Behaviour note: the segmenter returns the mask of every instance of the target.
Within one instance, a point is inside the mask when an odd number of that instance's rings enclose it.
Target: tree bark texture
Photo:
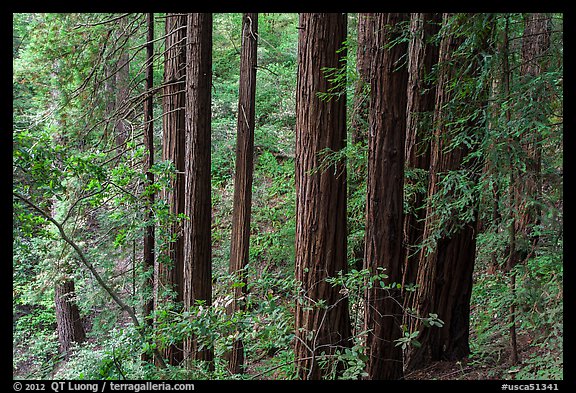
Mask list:
[[[188,218],[184,225],[184,307],[187,312],[201,300],[205,306],[210,306],[212,302],[211,231],[211,93],[212,67],[212,13],[190,13],[187,20],[186,105],[185,137],[186,141],[185,168],[185,214]],[[213,348],[209,345],[202,348],[196,337],[192,337],[185,342],[184,355],[186,359],[213,362]]]
[[[231,244],[229,272],[237,276],[236,281],[245,285],[233,289],[233,301],[230,306],[230,311],[233,312],[244,309],[244,302],[243,298],[246,294],[246,277],[245,268],[248,262],[249,256],[250,226],[253,175],[255,108],[257,53],[258,13],[245,13],[243,16],[239,92],[235,170]],[[244,357],[243,343],[240,339],[234,342],[232,351],[229,355],[229,371],[234,374],[241,373],[243,369]]]
[[[431,251],[425,247],[420,251],[416,281],[418,286],[411,305],[419,317],[428,318],[430,313],[436,313],[445,325],[441,328],[424,326],[422,319],[414,319],[410,325],[410,332],[419,331],[418,341],[422,344],[420,348],[411,347],[406,354],[406,368],[412,370],[423,366],[434,360],[455,360],[463,358],[470,353],[469,335],[470,300],[472,288],[472,275],[474,266],[476,243],[477,206],[471,206],[474,211],[474,218],[450,235],[440,235],[433,243],[433,247]],[[477,164],[471,162],[463,166],[463,160],[470,150],[467,146],[462,145],[448,149],[451,144],[454,132],[447,123],[451,115],[446,108],[454,95],[452,84],[455,69],[465,69],[455,52],[464,41],[464,37],[448,29],[443,32],[440,44],[438,77],[434,118],[434,133],[431,145],[429,186],[423,237],[426,242],[434,238],[438,223],[431,200],[440,190],[440,179],[449,171],[470,168]],[[447,25],[453,15],[443,14],[443,24]],[[475,109],[475,103],[468,103],[463,107],[470,111]],[[443,223],[444,229],[461,223]],[[452,26],[458,26],[459,21],[452,21]],[[474,128],[474,124],[470,123],[467,127]],[[479,69],[472,65],[471,70]]]
[[[370,60],[374,50],[373,44],[374,28],[374,13],[358,13],[358,22],[357,34],[358,38],[356,60],[356,69],[358,74],[358,78],[355,85],[353,112],[351,123],[351,137],[352,143],[357,144],[366,141],[369,101],[369,97],[366,93],[366,86],[370,84],[371,65]]]
[[[163,137],[162,156],[163,160],[171,160],[177,173],[170,183],[170,188],[162,195],[169,207],[170,215],[175,218],[180,214],[184,214],[185,194],[184,184],[185,158],[185,111],[186,37],[187,16],[179,14],[166,14],[166,49],[164,63],[164,83],[162,103],[163,109]],[[183,223],[174,219],[168,231],[168,237],[172,239],[168,244],[168,249],[158,260],[155,273],[156,281],[155,286],[156,302],[167,300],[166,291],[174,291],[175,295],[171,301],[181,304],[183,300],[184,284],[183,278],[184,250]],[[182,344],[176,344],[166,349],[163,354],[170,364],[177,365],[183,360]]]
[[[442,15],[435,13],[412,13],[410,24],[411,38],[408,49],[408,81],[406,119],[405,159],[407,168],[428,170],[430,163],[430,145],[426,142],[432,121],[428,119],[434,111],[436,89],[434,84],[428,81],[431,71],[438,61],[438,47],[430,40],[438,33]],[[425,209],[418,209],[424,204],[425,195],[418,193],[409,202],[414,210],[414,214],[406,214],[404,218],[404,242],[406,246],[402,276],[402,286],[415,283],[418,257],[417,252],[417,245],[421,243],[424,227]],[[409,298],[404,295],[404,305],[408,306]]]
[[[301,285],[301,295],[296,305],[295,318],[295,356],[299,377],[306,380],[321,379],[326,371],[319,367],[318,358],[322,353],[332,355],[338,349],[350,346],[351,329],[348,308],[348,298],[335,287],[325,281],[326,277],[335,277],[339,271],[345,273],[347,269],[346,250],[346,162],[339,161],[324,169],[320,168],[319,152],[326,148],[336,152],[345,147],[346,133],[345,96],[337,94],[329,98],[319,97],[319,93],[331,92],[334,85],[323,71],[324,67],[333,68],[342,67],[346,54],[340,50],[346,37],[346,13],[301,13],[299,21],[298,69],[296,100],[296,226],[296,252],[295,269],[296,279]]]
[[[69,355],[68,352],[73,343],[82,343],[86,338],[80,315],[79,310],[76,304],[76,298],[75,287],[73,279],[66,279],[56,284],[55,291],[55,306],[58,337],[61,351],[65,353],[66,359]]]
[[[401,63],[407,51],[407,45],[403,42],[386,47],[401,34],[401,24],[409,20],[409,14],[393,13],[378,13],[375,17],[375,41],[376,51],[372,60],[373,72],[371,79],[370,126],[368,138],[368,167],[365,247],[364,267],[373,274],[380,273],[379,268],[383,268],[388,276],[387,283],[400,283],[403,254],[402,248],[404,149],[406,125],[406,96],[408,76],[406,66]],[[366,340],[367,360],[366,371],[369,379],[399,379],[403,376],[402,369],[402,355],[400,347],[395,346],[394,340],[401,337],[402,310],[398,290],[392,289],[388,290],[377,285],[367,289],[365,295],[365,329],[368,333]]]
[[[146,13],[147,27],[146,62],[146,86],[147,96],[144,102],[144,144],[147,151],[143,168],[146,175],[146,187],[152,187],[154,183],[154,176],[151,169],[154,164],[154,138],[153,115],[153,97],[152,93],[153,85],[153,63],[154,49],[153,45],[154,35],[154,20],[153,13]],[[146,289],[144,292],[148,297],[143,299],[143,310],[144,324],[150,328],[152,327],[153,323],[151,316],[154,309],[154,271],[155,249],[155,234],[154,213],[153,209],[155,197],[155,193],[147,192],[145,207],[146,209],[146,222],[143,244],[143,254],[144,270],[147,274],[145,285]],[[148,360],[148,356],[145,353],[144,360]]]

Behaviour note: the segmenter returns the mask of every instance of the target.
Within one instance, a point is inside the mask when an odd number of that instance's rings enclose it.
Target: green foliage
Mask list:
[[[149,379],[159,379],[154,369],[140,360],[141,341],[136,331],[131,328],[124,329],[112,328],[108,337],[100,337],[97,344],[88,342],[76,348],[67,362],[65,367],[58,369],[54,375],[54,379],[87,380],[126,380]]]
[[[58,365],[62,359],[58,352],[59,345],[56,332],[55,330],[33,330],[23,322],[18,328],[14,330],[13,341],[13,371],[18,378],[27,379],[33,379],[50,378],[54,370]]]
[[[80,268],[73,248],[63,242],[53,225],[16,197],[13,203],[13,368],[15,378],[98,379],[296,379],[293,312],[298,287],[293,278],[295,226],[294,164],[298,14],[259,13],[254,175],[250,243],[244,310],[229,314],[232,289],[245,284],[228,273],[233,189],[241,29],[239,13],[214,14],[212,116],[212,168],[214,297],[212,306],[200,303],[184,314],[178,304],[166,304],[156,310],[154,332],[146,332],[144,341],[86,269]],[[496,377],[523,379],[554,379],[563,377],[563,253],[563,143],[563,32],[561,15],[552,15],[550,48],[540,60],[543,72],[529,79],[520,76],[524,14],[457,14],[441,29],[463,39],[450,64],[454,75],[447,85],[455,98],[443,108],[443,151],[467,151],[461,167],[439,174],[439,193],[417,206],[415,197],[427,195],[429,170],[405,168],[404,214],[416,214],[428,203],[433,212],[435,229],[426,243],[414,246],[432,249],[437,238],[450,235],[479,216],[476,265],[471,305],[472,363],[493,366],[502,363],[508,349],[508,309],[516,304],[519,337],[529,341],[522,365]],[[142,122],[143,73],[145,32],[142,14],[77,14],[13,14],[13,189],[58,220],[111,287],[133,308],[140,311],[142,299],[151,295],[139,258],[145,227],[155,224],[157,260],[170,265],[164,253],[175,240],[169,229],[188,217],[171,215],[164,196],[176,174],[173,163],[161,159],[161,89],[154,95],[155,185],[148,185],[143,171]],[[346,160],[349,272],[326,280],[348,297],[354,332],[352,345],[318,357],[330,380],[363,378],[366,359],[363,337],[364,292],[367,288],[398,289],[401,284],[389,282],[384,269],[372,274],[361,266],[364,245],[367,154],[366,141],[322,153],[318,170],[345,170],[338,164]],[[520,182],[534,177],[534,163],[525,146],[541,149],[541,194],[523,197],[528,205],[542,209],[541,221],[530,228],[538,240],[535,250],[526,239],[517,238],[517,248],[529,252],[529,257],[515,268],[516,292],[510,292],[510,276],[496,270],[506,264],[510,241],[508,232],[515,210],[509,206],[512,172]],[[88,341],[73,348],[67,361],[58,351],[54,306],[54,282],[64,276],[75,279],[77,302],[88,331]],[[214,371],[200,363],[161,370],[140,360],[142,353],[180,342],[192,335],[215,350]],[[342,47],[347,56],[340,68],[323,70],[333,89],[319,94],[326,100],[347,93],[348,123],[358,114],[352,98],[356,85],[356,17],[351,13],[348,38]],[[229,375],[223,355],[239,337],[243,339],[249,375]],[[505,52],[498,49],[506,23],[510,33],[510,92],[506,95],[499,84]],[[156,15],[155,87],[163,80],[163,15]],[[130,57],[128,98],[120,98],[117,72],[124,55]],[[423,146],[428,144],[434,127],[431,114],[422,114]],[[406,332],[395,343],[404,349],[418,345],[418,332]],[[444,328],[439,315],[420,316],[406,313],[423,319],[425,326]],[[155,193],[154,221],[148,221],[145,196]],[[390,45],[409,39],[407,24],[401,24]],[[435,85],[442,64],[425,77]],[[117,135],[120,121],[127,134]],[[369,128],[364,118],[360,119],[364,132]],[[495,262],[496,274],[486,271]],[[367,99],[368,84],[361,94]],[[330,307],[324,301],[316,307]]]
[[[187,312],[178,311],[175,305],[168,304],[167,308],[155,310],[156,325],[148,342],[155,342],[159,350],[193,336],[198,340],[200,348],[213,347],[215,355],[215,371],[209,371],[198,364],[193,365],[193,373],[179,374],[188,378],[210,379],[237,378],[241,376],[230,376],[226,370],[227,365],[222,356],[232,348],[233,342],[238,339],[243,340],[245,353],[248,361],[277,356],[290,356],[293,337],[293,316],[288,305],[294,286],[294,279],[268,270],[258,272],[249,265],[246,269],[248,284],[248,293],[242,301],[246,310],[231,313],[226,309],[232,301],[230,289],[245,285],[233,275],[224,275],[217,278],[221,285],[216,295],[216,299],[211,306],[206,306],[205,302],[200,301]],[[269,368],[277,370],[273,360],[262,366],[262,374]]]

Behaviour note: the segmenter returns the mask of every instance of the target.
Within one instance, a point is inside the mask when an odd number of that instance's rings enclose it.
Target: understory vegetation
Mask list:
[[[212,304],[199,300],[184,312],[176,302],[157,302],[151,315],[143,315],[142,302],[155,296],[171,296],[171,288],[150,288],[146,283],[154,273],[143,267],[142,240],[149,225],[156,226],[155,257],[161,259],[174,241],[169,228],[190,218],[172,214],[164,196],[177,172],[173,163],[162,159],[163,128],[161,88],[154,93],[154,184],[148,184],[142,165],[146,152],[142,137],[146,27],[143,14],[17,14],[13,15],[13,378],[22,379],[140,380],[297,379],[295,305],[324,309],[331,307],[306,297],[295,277],[296,204],[295,177],[296,78],[298,67],[298,13],[259,13],[253,176],[249,258],[242,274],[229,271],[233,211],[242,13],[213,13],[211,154],[212,240]],[[563,132],[563,14],[549,14],[551,39],[542,73],[526,81],[520,75],[525,14],[493,14],[494,33],[484,53],[478,54],[480,72],[474,79],[462,73],[455,84],[464,91],[453,100],[454,113],[459,114],[457,100],[469,100],[480,87],[493,86],[488,106],[471,115],[488,119],[481,133],[460,133],[458,142],[479,149],[470,160],[482,158],[478,177],[465,171],[452,171],[441,178],[442,192],[433,200],[415,198],[427,194],[429,170],[406,167],[404,187],[404,214],[416,216],[431,202],[441,227],[435,235],[410,249],[414,254],[436,246],[438,239],[478,218],[470,312],[470,354],[462,359],[430,362],[426,367],[405,373],[404,379],[470,379],[563,380]],[[358,94],[368,100],[369,88],[357,90],[358,13],[348,14],[348,38],[343,44],[347,61],[338,73],[326,73],[346,93],[348,145],[339,152],[324,151],[321,170],[336,170],[336,163],[346,159],[347,193],[347,272],[325,280],[347,298],[352,330],[350,346],[316,353],[326,379],[360,379],[366,376],[365,328],[363,321],[366,288],[372,286],[386,290],[417,291],[416,283],[392,283],[384,269],[375,274],[362,265],[366,224],[366,181],[369,167],[366,139],[352,143],[352,119],[369,135],[369,123],[359,117]],[[534,168],[523,149],[528,145],[540,149],[539,195],[527,195],[528,204],[541,212],[526,241],[518,233],[511,244],[510,228],[517,224],[519,212],[511,201],[517,185],[528,181]],[[86,338],[62,351],[57,326],[56,284],[68,280],[75,282],[74,296],[65,300],[77,306]],[[149,360],[172,345],[178,346],[192,335],[201,348],[213,348],[215,361],[161,366]],[[155,87],[162,85],[166,14],[154,14],[155,33],[154,70]],[[243,343],[244,373],[230,373],[226,356],[239,338]],[[506,28],[509,42],[509,92],[503,92],[501,39]],[[445,316],[434,313],[418,317],[405,307],[406,316],[422,319],[427,329],[444,329]],[[484,14],[475,14],[460,51],[467,55]],[[420,336],[405,327],[404,335],[394,343],[405,351],[420,345]],[[245,287],[244,308],[229,312],[235,288]],[[526,251],[524,260],[507,269],[511,246]],[[519,362],[511,362],[511,323],[514,327]],[[456,130],[471,119],[453,118]],[[111,296],[111,290],[125,302],[125,310]],[[147,206],[147,195],[156,194],[153,207]],[[127,310],[132,310],[141,322],[137,327]],[[96,271],[109,289],[104,288],[92,272]],[[130,63],[121,78],[122,62]],[[152,223],[146,213],[153,211]]]

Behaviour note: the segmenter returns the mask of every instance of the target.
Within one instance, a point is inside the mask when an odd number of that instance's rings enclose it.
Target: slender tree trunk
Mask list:
[[[153,64],[154,48],[153,44],[154,36],[154,13],[146,13],[147,27],[146,62],[146,86],[147,96],[144,102],[144,144],[147,150],[143,169],[146,176],[146,187],[151,188],[154,183],[154,176],[151,170],[154,163],[154,143],[153,139],[154,135],[153,118],[153,98],[152,94],[153,84]],[[155,197],[155,193],[147,190],[145,207],[146,209],[146,222],[143,249],[144,271],[146,274],[144,294],[148,297],[144,299],[143,315],[144,319],[144,324],[152,329],[153,321],[151,315],[154,309],[154,274],[155,236],[154,213],[153,208]],[[143,354],[143,360],[148,361],[150,356]]]
[[[374,35],[374,13],[358,13],[357,20],[358,18],[357,34],[358,40],[356,58],[356,69],[358,74],[358,78],[355,84],[353,107],[350,123],[351,134],[350,135],[351,142],[356,145],[360,144],[365,145],[367,140],[368,128],[368,118],[370,95],[369,97],[370,77],[372,68],[370,62],[375,50],[373,37]],[[362,176],[367,168],[363,165],[355,167],[356,175],[349,176],[348,185],[348,196],[354,195],[363,184]],[[364,238],[362,240],[355,242],[352,252],[356,270],[361,270],[363,266],[364,254]]]
[[[540,203],[541,199],[541,150],[542,138],[539,130],[531,129],[519,137],[526,168],[525,172],[518,170],[517,180],[515,184],[516,190],[516,207],[517,212],[516,231],[518,238],[516,262],[521,264],[532,255],[538,241],[538,236],[533,233],[534,229],[539,225],[541,213]],[[550,17],[545,14],[537,13],[526,14],[522,44],[522,61],[520,70],[521,81],[525,82],[538,77],[543,71],[546,61],[545,54],[550,45]],[[531,90],[528,94],[530,100],[534,102],[532,112],[534,117],[541,116],[542,111],[539,107],[543,101],[542,92]]]
[[[516,278],[513,269],[517,262],[516,243],[516,219],[514,210],[515,194],[514,195],[516,177],[515,175],[516,169],[514,165],[512,153],[513,137],[511,136],[508,141],[507,148],[508,156],[510,160],[509,166],[510,178],[509,208],[511,217],[511,222],[509,228],[509,254],[506,263],[506,272],[508,273],[510,280],[509,286],[512,297],[512,301],[510,305],[508,318],[510,339],[510,361],[512,365],[517,365],[519,361],[519,357],[517,347],[516,320],[515,316],[516,312]],[[505,100],[510,100],[510,80],[511,74],[509,60],[509,19],[506,17],[501,49],[503,59],[502,64],[502,91]],[[511,118],[511,112],[508,106],[505,112],[506,121],[510,124]]]
[[[129,116],[128,101],[130,94],[129,88],[130,80],[130,56],[126,48],[122,48],[121,56],[118,62],[115,80],[116,95],[115,110],[117,111],[116,118],[114,135],[115,135],[116,144],[119,154],[125,150],[125,143],[129,137],[129,132],[130,130],[126,123],[125,119]],[[120,28],[125,28],[127,22],[125,18],[121,18],[119,22]]]
[[[339,271],[345,273],[347,269],[346,250],[346,162],[339,161],[324,169],[320,168],[319,152],[326,149],[337,152],[345,147],[346,131],[345,111],[346,97],[339,94],[326,98],[319,97],[319,93],[329,93],[336,87],[322,71],[325,67],[333,69],[343,67],[344,52],[340,50],[346,37],[346,13],[301,13],[299,23],[298,67],[296,106],[296,248],[295,269],[296,279],[302,286],[295,313],[295,356],[299,377],[306,380],[320,379],[328,372],[319,366],[319,358],[323,352],[329,356],[350,345],[351,328],[348,307],[348,298],[335,287],[325,281],[326,277],[335,277]]]
[[[509,320],[510,346],[511,350],[510,361],[512,365],[517,365],[520,361],[517,345],[516,316],[516,274],[514,268],[517,264],[525,262],[533,252],[538,241],[538,236],[533,234],[534,228],[539,225],[541,212],[539,204],[541,189],[540,179],[541,169],[541,138],[538,131],[531,131],[521,136],[519,141],[512,135],[508,145],[508,151],[511,158],[510,167],[510,197],[511,223],[509,229],[509,253],[506,265],[506,270],[510,279],[509,283],[512,300],[509,311]],[[550,44],[549,19],[545,14],[526,14],[522,45],[522,60],[520,72],[522,78],[534,78],[539,76],[542,71],[543,56]],[[510,97],[510,68],[508,60],[508,22],[504,34],[503,47],[505,51],[503,70],[504,97]],[[521,149],[521,156],[525,161],[526,171],[520,170],[518,165],[512,162],[511,146],[519,145]],[[507,110],[506,117],[508,122],[512,120],[511,112]],[[533,98],[535,102],[540,102],[541,98],[537,96]],[[538,108],[534,112],[539,113]]]
[[[212,13],[190,13],[187,20],[186,113],[185,131],[186,136],[185,179],[185,213],[188,218],[184,225],[184,307],[187,312],[200,301],[207,307],[212,304],[211,229],[211,93],[212,67]],[[184,354],[186,359],[213,362],[213,349],[209,343],[202,350],[196,336],[185,341]]]
[[[75,285],[74,280],[70,273],[72,269],[68,258],[59,258],[57,266],[55,267],[62,278],[57,281],[55,285],[55,313],[60,351],[64,353],[67,360],[69,356],[69,351],[73,343],[82,343],[86,338],[79,311],[76,301]],[[57,116],[54,120],[56,124],[56,130],[52,135],[54,145],[66,145],[67,141],[65,134],[62,130],[64,123],[61,117]],[[56,220],[60,200],[53,196],[49,215],[42,211],[48,220]],[[50,93],[52,98],[51,109],[58,115],[57,104],[61,98],[61,91],[57,88],[53,88]],[[51,76],[56,80],[57,78],[57,70],[61,67],[57,59],[54,63],[54,71]],[[59,157],[54,162],[62,171],[62,159]],[[36,209],[35,205],[31,205]]]
[[[434,84],[427,81],[433,68],[438,63],[438,46],[430,41],[438,33],[441,20],[441,14],[412,13],[411,17],[410,28],[412,36],[408,49],[408,89],[406,117],[405,161],[408,168],[428,170],[430,163],[430,148],[427,134],[432,127],[431,115],[434,111],[436,89]],[[424,229],[425,209],[420,208],[424,203],[425,195],[417,193],[409,203],[415,212],[404,215],[404,242],[406,246],[402,276],[402,289],[404,306],[408,307],[412,298],[403,290],[406,285],[415,283],[418,259],[417,246],[421,243]],[[409,324],[411,320],[407,319],[404,323]]]
[[[58,337],[61,351],[65,353],[66,358],[68,358],[70,348],[73,343],[82,343],[86,338],[80,315],[79,310],[76,304],[76,297],[74,279],[65,279],[56,285],[55,290],[55,304],[57,327]]]
[[[371,79],[370,132],[368,136],[368,167],[365,251],[364,266],[373,274],[379,274],[381,268],[388,275],[387,284],[394,282],[400,283],[403,254],[402,237],[403,203],[404,152],[406,125],[406,96],[408,76],[406,67],[399,64],[407,52],[407,44],[399,43],[390,47],[385,47],[400,35],[401,24],[409,20],[409,14],[379,13],[375,15],[375,43],[377,50],[372,60],[373,73]],[[403,375],[401,348],[396,346],[394,340],[401,337],[402,311],[399,292],[396,288],[384,289],[378,285],[366,290],[365,301],[365,330],[368,331],[366,346],[368,358],[366,369],[369,379],[400,379]]]
[[[174,165],[176,174],[170,183],[170,188],[162,195],[169,207],[169,211],[173,220],[168,231],[168,249],[158,258],[155,275],[155,286],[156,304],[167,301],[171,297],[164,294],[174,291],[174,296],[169,300],[182,305],[184,286],[183,275],[184,253],[184,241],[182,228],[183,224],[175,218],[184,212],[185,195],[184,184],[185,158],[185,110],[186,40],[186,29],[187,19],[186,15],[168,13],[166,17],[166,44],[164,64],[164,83],[162,104],[163,108],[163,139],[162,156],[163,160],[170,160]],[[178,365],[183,361],[182,343],[171,345],[163,351],[163,355],[171,365]]]
[[[245,13],[243,16],[239,95],[236,148],[236,163],[234,187],[234,197],[230,259],[229,272],[237,276],[236,281],[243,285],[234,288],[234,299],[230,306],[230,312],[245,310],[243,299],[247,292],[247,285],[245,268],[248,262],[249,256],[250,226],[252,192],[255,110],[258,19],[258,13]],[[243,340],[239,339],[234,342],[232,351],[229,355],[229,371],[234,374],[243,372],[244,360]]]

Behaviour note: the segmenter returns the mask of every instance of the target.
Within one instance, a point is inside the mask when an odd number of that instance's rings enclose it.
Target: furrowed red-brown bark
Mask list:
[[[185,168],[185,213],[188,218],[184,225],[184,307],[187,312],[200,301],[209,307],[212,303],[211,230],[211,93],[212,69],[212,13],[189,13],[187,21],[186,73],[185,128],[186,141]],[[213,349],[209,343],[203,346],[195,336],[185,340],[184,357],[190,361],[207,361],[212,365]]]
[[[146,176],[146,186],[151,187],[154,183],[154,176],[151,169],[154,164],[153,121],[153,97],[151,92],[153,88],[153,61],[154,49],[153,45],[154,35],[154,18],[153,13],[146,13],[147,29],[146,58],[146,89],[148,95],[144,102],[144,145],[147,150],[143,169]],[[151,315],[154,310],[154,274],[155,234],[154,213],[153,208],[155,197],[155,192],[149,192],[146,198],[145,209],[147,210],[146,215],[147,224],[145,228],[145,232],[143,244],[143,254],[144,270],[148,275],[144,284],[149,291],[148,298],[144,299],[143,315],[145,327],[152,328],[153,322]],[[150,356],[144,352],[142,360],[149,361]]]
[[[438,223],[431,200],[440,191],[440,181],[447,172],[461,169],[470,170],[474,181],[479,161],[474,159],[463,165],[463,159],[471,151],[468,146],[463,145],[447,148],[452,144],[454,131],[446,122],[451,116],[447,108],[453,97],[453,87],[452,82],[456,70],[463,69],[468,63],[462,65],[462,60],[454,54],[465,38],[448,29],[444,31],[440,41],[439,67],[434,118],[434,133],[431,145],[429,185],[423,239],[431,242],[432,251],[425,247],[420,251],[416,280],[417,288],[411,306],[420,318],[428,318],[430,313],[436,313],[445,324],[442,328],[426,327],[421,319],[414,319],[410,327],[410,332],[419,331],[418,341],[422,344],[419,348],[410,347],[406,354],[406,368],[412,370],[423,366],[434,360],[458,360],[469,354],[469,332],[470,300],[472,288],[472,274],[474,266],[476,244],[477,206],[469,206],[473,211],[473,219],[467,223],[451,222],[443,223],[445,230],[454,227],[450,235],[441,235],[433,242]],[[443,24],[456,28],[466,19],[464,15],[459,15],[457,20],[452,20],[453,14],[443,14]],[[465,116],[485,103],[479,101],[469,103],[463,106],[465,113],[458,113],[457,116]],[[479,68],[477,63],[472,63],[466,72],[473,72]],[[479,126],[471,120],[466,129]],[[482,41],[486,36],[478,36]]]
[[[444,32],[440,44],[439,61],[441,69],[439,72],[436,93],[436,100],[434,118],[434,133],[431,145],[430,170],[428,192],[428,199],[437,192],[438,174],[451,169],[456,169],[461,158],[462,151],[458,149],[453,150],[446,154],[442,154],[445,143],[449,143],[446,136],[448,132],[442,121],[443,117],[442,110],[450,99],[448,84],[452,76],[449,64],[455,51],[462,42],[462,38],[457,39],[449,32]],[[439,254],[444,252],[440,244],[448,246],[451,242],[439,240],[434,249],[429,254],[425,247],[420,251],[416,282],[418,288],[413,298],[412,307],[419,316],[426,317],[431,313],[437,313],[442,320],[448,316],[438,310],[437,288],[439,287],[439,277],[443,277],[443,270],[439,263],[449,267],[455,260],[447,264],[440,260]],[[411,326],[411,332],[419,331],[418,341],[423,345],[419,348],[410,348],[406,355],[406,363],[407,369],[416,369],[426,364],[432,360],[440,360],[432,354],[437,351],[432,341],[435,335],[439,334],[438,329],[433,332],[419,320],[414,320]],[[426,218],[423,239],[431,238],[435,223],[431,204],[428,201],[426,211]],[[448,22],[452,15],[444,13],[443,18],[444,25]],[[449,287],[455,283],[443,279],[443,284]],[[447,257],[452,257],[449,252]]]
[[[174,217],[184,213],[185,192],[184,187],[185,155],[185,96],[186,52],[185,48],[187,16],[180,14],[167,14],[165,27],[166,33],[166,49],[164,63],[164,84],[162,101],[163,111],[163,136],[162,159],[172,161],[175,167],[176,174],[170,183],[170,187],[163,195],[164,200],[168,203],[170,215]],[[183,302],[184,283],[183,279],[184,249],[183,222],[173,222],[170,226],[168,236],[175,238],[168,246],[166,253],[160,257],[156,265],[155,280],[155,287],[156,303],[168,301],[179,303]],[[178,365],[183,361],[182,343],[171,345],[163,351],[163,355],[171,365]],[[164,294],[165,290],[174,291],[175,295],[172,299],[168,300]]]
[[[229,272],[236,275],[236,282],[241,282],[243,286],[233,288],[233,301],[230,305],[229,309],[231,313],[245,308],[243,298],[247,293],[245,268],[248,262],[249,256],[250,226],[253,175],[255,108],[257,52],[258,13],[245,13],[243,16],[239,95],[238,111],[234,192],[231,245]],[[238,339],[233,344],[232,352],[228,354],[228,368],[231,373],[235,374],[243,372],[244,364],[244,352],[242,339]]]
[[[65,279],[55,285],[55,307],[57,326],[58,338],[61,350],[68,359],[70,349],[73,343],[82,343],[86,338],[79,311],[76,302],[76,298],[75,287],[73,279]]]
[[[356,58],[356,67],[358,78],[355,84],[353,107],[350,123],[351,132],[350,137],[352,143],[365,145],[367,140],[368,126],[369,98],[368,92],[370,84],[371,65],[370,63],[374,50],[374,13],[358,13],[357,20],[358,18],[357,34],[358,38]],[[364,243],[363,239],[355,244],[352,252],[354,260],[354,266],[357,270],[361,270],[363,266],[364,254]],[[356,180],[356,176],[353,176],[351,181],[348,181],[348,194],[353,195],[363,185],[362,180]],[[364,165],[353,168],[357,174],[362,174],[366,169]]]
[[[433,67],[437,64],[439,47],[430,41],[438,32],[442,14],[434,13],[411,13],[410,28],[412,37],[408,47],[408,88],[406,116],[407,120],[405,146],[406,167],[428,170],[430,163],[430,149],[429,142],[426,142],[431,125],[430,117],[434,110],[436,89],[434,84],[427,81]],[[402,272],[403,302],[405,307],[409,306],[411,298],[404,290],[404,285],[415,284],[418,260],[417,247],[421,242],[424,229],[425,209],[418,209],[424,202],[425,196],[419,193],[414,195],[414,199],[410,201],[411,206],[417,209],[414,214],[406,214],[404,218],[404,242],[406,246]],[[404,323],[411,323],[407,319]]]
[[[371,72],[370,61],[373,51],[374,21],[374,13],[358,13],[358,25],[357,32],[358,38],[356,60],[356,69],[358,74],[358,78],[355,85],[353,112],[351,122],[351,137],[352,143],[357,144],[366,141],[366,132],[368,120],[368,116],[369,100],[365,93],[365,86],[370,84],[370,74]]]
[[[320,169],[319,152],[327,148],[336,152],[345,147],[346,131],[345,95],[335,95],[328,98],[319,97],[318,93],[332,92],[334,85],[323,71],[324,67],[333,68],[342,68],[346,53],[340,50],[346,37],[346,13],[300,13],[299,24],[298,67],[296,106],[296,242],[295,275],[298,282],[302,285],[300,297],[296,304],[295,317],[295,359],[299,377],[306,380],[321,379],[327,371],[319,366],[319,356],[324,353],[330,356],[337,350],[350,346],[351,329],[348,308],[348,298],[335,287],[325,281],[326,277],[335,277],[339,271],[347,272],[346,249],[346,163],[340,160],[326,168]]]
[[[401,64],[401,58],[406,55],[407,45],[403,42],[387,47],[390,42],[401,34],[399,30],[402,23],[409,20],[409,14],[393,13],[377,13],[375,17],[375,43],[376,49],[372,61],[373,73],[371,77],[370,128],[368,139],[368,165],[365,252],[364,267],[374,274],[380,273],[379,268],[383,268],[389,277],[386,283],[401,283],[401,271],[403,256],[402,236],[403,210],[404,149],[406,125],[406,96],[408,76],[406,66]],[[371,288],[367,288],[365,295],[365,330],[367,331],[366,346],[368,360],[366,365],[367,379],[399,379],[403,377],[402,352],[394,341],[402,336],[402,311],[399,289],[384,289],[378,285]]]

